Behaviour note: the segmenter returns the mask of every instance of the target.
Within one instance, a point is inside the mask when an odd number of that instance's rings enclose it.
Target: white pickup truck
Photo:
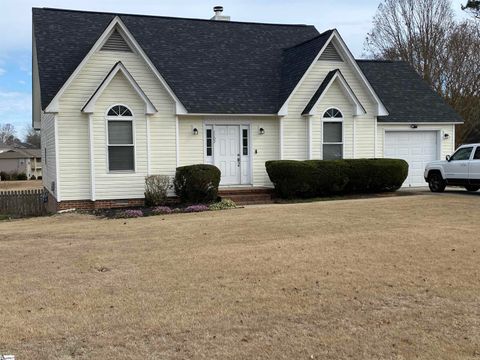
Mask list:
[[[476,191],[480,189],[480,144],[467,144],[459,147],[452,156],[447,155],[446,160],[434,161],[427,164],[425,169],[424,176],[429,185],[431,192],[443,192],[447,185],[458,186],[463,186],[468,191]]]

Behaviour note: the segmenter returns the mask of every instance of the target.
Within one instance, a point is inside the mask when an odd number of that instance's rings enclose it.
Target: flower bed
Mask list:
[[[209,205],[201,204],[196,204],[185,206],[178,206],[174,207],[166,206],[146,207],[142,208],[118,209],[104,209],[95,211],[95,215],[113,219],[120,218],[136,218],[141,217],[185,213],[192,213],[208,211],[212,211],[236,208],[237,206],[232,200],[226,199]]]

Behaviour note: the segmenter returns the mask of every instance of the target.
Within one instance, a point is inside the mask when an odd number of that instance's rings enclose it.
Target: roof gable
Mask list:
[[[82,108],[81,111],[85,113],[93,113],[94,111],[96,102],[103,92],[108,86],[112,80],[118,73],[122,73],[131,86],[137,94],[142,100],[145,104],[145,114],[153,114],[157,112],[157,110],[153,104],[138,84],[130,73],[121,62],[117,62],[110,71]]]
[[[350,51],[336,29],[332,29],[322,34],[316,38],[291,48],[286,51],[293,53],[287,56],[294,59],[287,61],[284,65],[284,71],[288,72],[289,66],[296,70],[301,66],[301,71],[297,71],[296,80],[288,82],[294,86],[283,92],[284,97],[281,97],[281,106],[278,112],[281,116],[286,115],[288,111],[288,103],[290,99],[301,85],[304,79],[307,78],[309,72],[332,42],[338,54],[352,69],[358,77],[365,88],[376,105],[376,111],[375,115],[387,115],[388,113],[382,102],[362,72]],[[293,62],[297,62],[301,65],[294,66]]]
[[[324,79],[317,90],[314,94],[302,113],[302,115],[313,115],[313,111],[316,106],[321,100],[323,96],[334,82],[338,81],[344,94],[353,106],[353,116],[361,115],[366,113],[365,109],[362,105],[339,69],[336,69],[329,72]]]

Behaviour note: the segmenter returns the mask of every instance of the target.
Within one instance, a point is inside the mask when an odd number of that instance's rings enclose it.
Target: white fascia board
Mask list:
[[[158,111],[153,104],[132,76],[121,62],[118,62],[114,67],[109,73],[92,95],[82,108],[81,111],[85,113],[93,113],[94,111],[95,105],[98,99],[107,87],[118,72],[121,72],[129,82],[132,87],[143,101],[144,101],[145,105],[145,113],[150,115],[154,114]]]
[[[297,84],[284,103],[280,109],[278,113],[279,116],[286,116],[288,113],[288,104],[292,97],[296,92],[303,82],[323,52],[334,36],[336,32],[333,32],[323,46],[314,59]]]
[[[335,29],[333,33],[335,39],[337,43],[341,48],[342,52],[347,56],[348,61],[354,68],[364,84],[367,89],[377,104],[377,112],[376,116],[386,116],[389,114],[386,108],[380,99],[367,79],[361,70],[354,58],[352,54],[346,45],[344,41],[336,29]]]
[[[230,114],[212,113],[188,113],[184,115],[191,116],[201,116],[222,117],[276,117],[279,115],[277,114],[248,114],[240,113],[236,114],[228,113]],[[178,114],[181,115],[183,114]]]
[[[390,126],[401,125],[410,125],[415,124],[419,126],[424,125],[428,126],[429,125],[457,125],[464,124],[464,122],[423,122],[425,121],[400,122],[388,121],[387,119],[386,121],[378,120],[378,125],[386,125]]]
[[[163,78],[137,42],[118,16],[116,16],[107,27],[103,33],[95,43],[85,57],[70,76],[57,93],[45,110],[48,113],[58,113],[59,107],[59,101],[64,92],[70,85],[95,52],[100,49],[116,27],[118,27],[122,33],[127,37],[127,41],[134,47],[136,52],[140,55],[154,73],[165,88],[176,104],[176,110],[177,114],[186,114],[188,113],[183,105]]]
[[[354,115],[359,116],[357,115],[362,115],[366,114],[364,107],[363,107],[351,88],[346,81],[346,80],[341,73],[336,72],[338,73],[334,76],[334,79],[338,79],[341,85],[342,90],[347,97],[354,106]]]

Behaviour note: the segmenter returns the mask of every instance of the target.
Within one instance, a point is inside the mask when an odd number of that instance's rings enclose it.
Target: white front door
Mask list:
[[[214,150],[214,162],[221,172],[221,178],[220,185],[233,185],[241,183],[241,171],[240,164],[241,166],[240,143],[240,126],[236,125],[215,125],[214,128],[215,139]]]
[[[408,162],[409,168],[407,177],[402,186],[410,187],[421,186],[427,186],[423,176],[425,167],[427,163],[434,160],[438,160],[438,147],[437,143],[438,131],[385,131],[384,157],[391,158],[403,159]]]

